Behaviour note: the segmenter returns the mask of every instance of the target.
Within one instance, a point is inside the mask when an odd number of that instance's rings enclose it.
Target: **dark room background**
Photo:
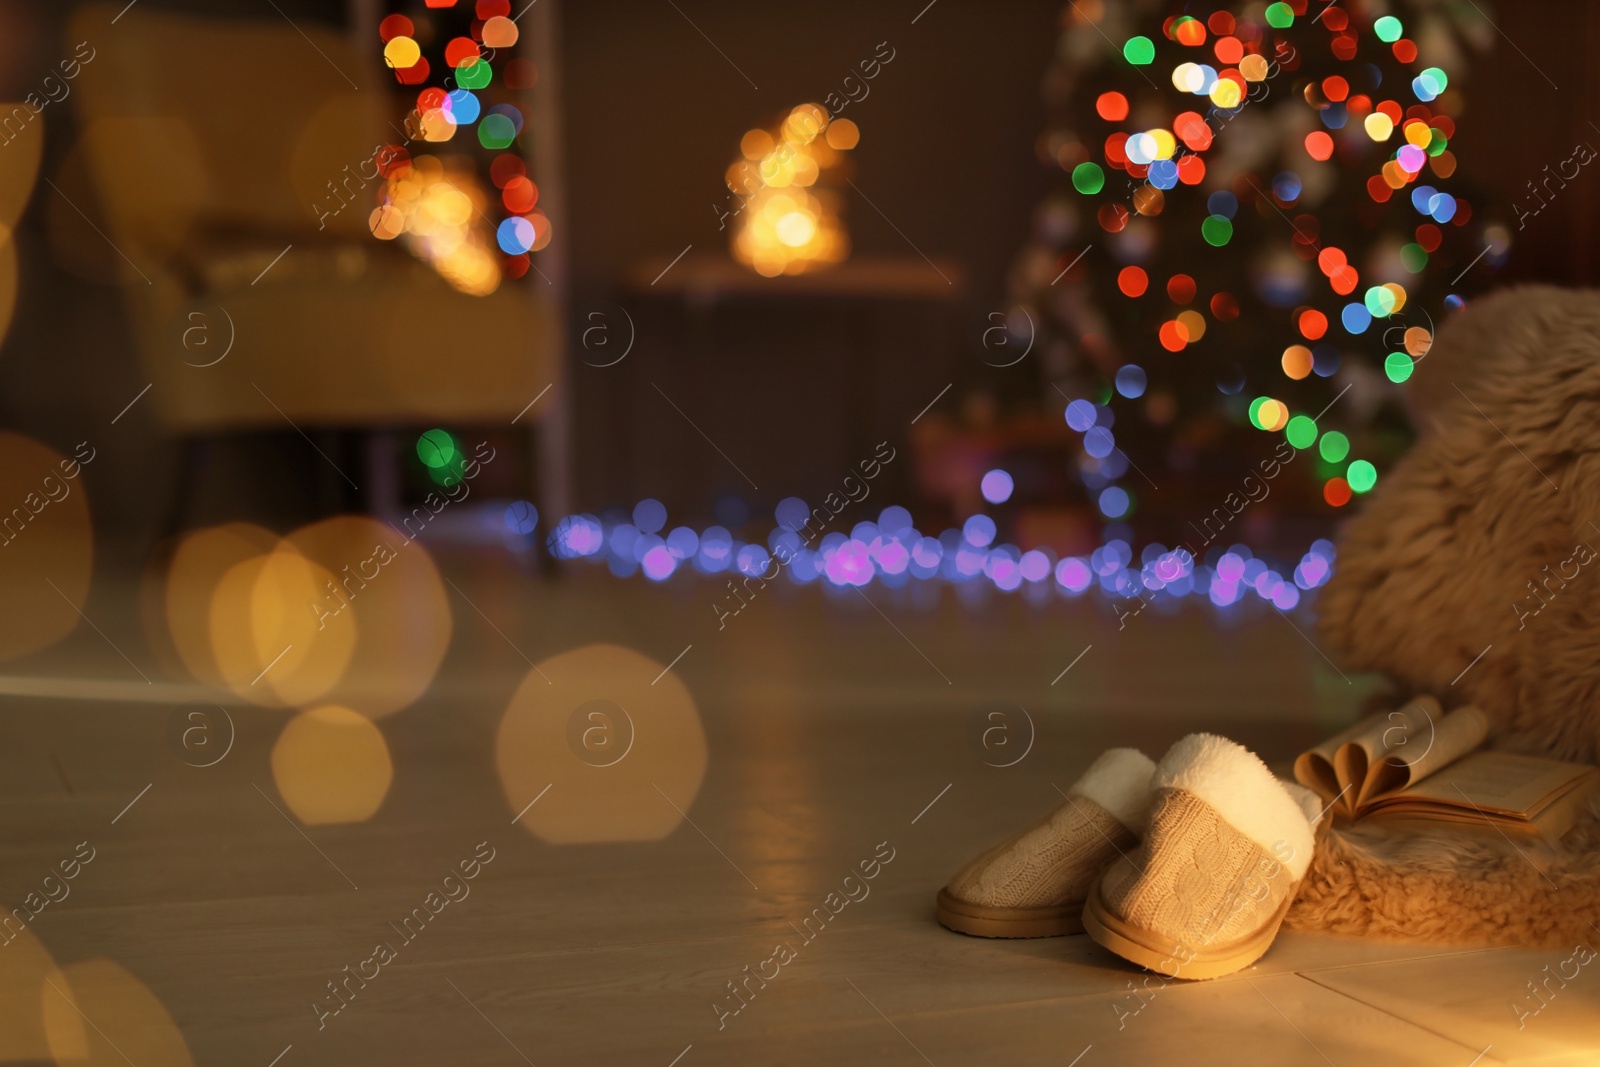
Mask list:
[[[880,437],[891,437],[946,383],[956,384],[950,403],[974,393],[1015,394],[1015,379],[982,363],[971,350],[974,327],[1005,304],[1007,271],[1041,197],[1066,177],[1041,165],[1034,150],[1044,117],[1039,85],[1058,37],[1059,0],[938,1],[910,23],[926,0],[870,4],[823,0],[802,5],[694,0],[562,4],[559,77],[567,219],[555,242],[568,268],[572,504],[590,511],[657,495],[685,519],[706,518],[721,493],[742,492],[752,507],[816,491]],[[728,200],[722,177],[745,131],[804,101],[819,101],[882,41],[896,54],[849,116],[862,128],[844,208],[855,254],[950,266],[949,298],[877,316],[772,312],[753,304],[708,317],[691,294],[652,292],[647,277],[681,252],[726,254],[716,206]],[[1541,70],[1579,70],[1600,48],[1600,10],[1579,0],[1499,5],[1494,48],[1471,64],[1457,150],[1464,166],[1513,230],[1514,248],[1495,279],[1592,283],[1598,180],[1587,173],[1521,233],[1511,204],[1544,167],[1567,157],[1576,142],[1600,143],[1600,82],[1552,87]],[[143,381],[115,285],[51,254],[50,225],[82,225],[42,179],[18,230],[23,269],[16,317],[0,358],[0,413],[7,425],[67,449],[89,425],[104,425]],[[136,410],[118,426],[122,441],[92,473],[98,522],[134,555],[160,528],[165,495],[182,469],[146,412]],[[294,509],[295,474],[312,472],[317,458],[299,439],[288,434],[236,456],[240,476],[207,488],[209,516],[250,510],[253,493]],[[22,30],[0,44],[0,97],[20,99],[59,53],[73,4],[4,0],[4,21]],[[358,13],[333,0],[139,0],[141,5],[243,18],[367,25]],[[635,313],[638,343],[624,365],[606,369],[585,366],[579,340],[589,311],[621,306]],[[48,114],[44,177],[55,179],[75,136],[73,101]],[[758,457],[746,483],[724,466],[708,463],[682,416],[708,426],[728,453]],[[303,78],[334,78],[308,50]]]

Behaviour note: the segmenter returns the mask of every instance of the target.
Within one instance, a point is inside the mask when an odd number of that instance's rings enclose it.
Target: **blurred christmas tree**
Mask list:
[[[1021,331],[1036,330],[1044,395],[1084,437],[1079,469],[1090,498],[1108,519],[1137,521],[1145,534],[1195,542],[1193,522],[1233,490],[1275,453],[1295,458],[1269,490],[1327,515],[1367,488],[1408,439],[1398,395],[1444,314],[1461,303],[1454,282],[1479,256],[1479,283],[1509,246],[1509,235],[1464,195],[1451,145],[1462,106],[1463,44],[1487,48],[1494,30],[1478,6],[1438,3],[1307,2],[1166,5],[1150,0],[1073,0],[1064,11],[1058,53],[1043,86],[1052,121],[1038,143],[1040,159],[1062,174],[1062,186],[1037,210],[1034,233],[1012,271],[1012,296],[1026,314],[1012,317]]]
[[[538,79],[532,61],[516,54],[520,34],[509,0],[431,0],[413,17],[393,9],[376,27],[384,62],[402,90],[407,113],[403,127],[392,125],[405,141],[380,148],[371,163],[383,179],[368,221],[372,234],[382,240],[401,238],[413,253],[429,262],[448,283],[467,294],[486,296],[499,288],[503,277],[522,278],[533,268],[531,253],[544,249],[553,237],[550,219],[537,205],[540,191],[529,174],[531,136],[524,136],[526,97]],[[496,190],[491,193],[480,178],[480,163]],[[415,4],[387,0],[386,7],[415,9]]]

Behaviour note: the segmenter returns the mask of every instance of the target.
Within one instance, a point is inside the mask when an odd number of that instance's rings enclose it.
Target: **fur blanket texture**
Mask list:
[[[1345,668],[1385,673],[1405,695],[1430,692],[1448,709],[1471,702],[1490,714],[1492,747],[1600,764],[1600,352],[1600,293],[1530,285],[1476,300],[1442,326],[1406,389],[1418,437],[1412,449],[1387,473],[1341,533],[1335,571],[1319,600],[1320,643]],[[1566,945],[1600,938],[1600,798],[1594,798],[1584,816],[1557,846],[1440,835],[1387,837],[1358,826],[1327,829],[1288,921],[1289,927],[1464,944]]]
[[[1310,870],[1285,922],[1286,928],[1457,945],[1509,945],[1551,948],[1570,947],[1580,941],[1600,947],[1600,802],[1598,798],[1558,846],[1515,844],[1496,838],[1384,835],[1359,828],[1329,829],[1318,843]]]

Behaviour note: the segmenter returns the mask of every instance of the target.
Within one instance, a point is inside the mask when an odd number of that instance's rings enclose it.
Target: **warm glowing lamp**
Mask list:
[[[740,140],[741,157],[729,169],[725,178],[736,199],[732,252],[737,259],[764,276],[795,274],[842,261],[849,253],[849,240],[839,212],[837,190],[826,185],[842,168],[842,152],[853,149],[859,140],[859,129],[850,120],[833,120],[821,106],[806,103],[789,111],[773,129],[751,129]]]

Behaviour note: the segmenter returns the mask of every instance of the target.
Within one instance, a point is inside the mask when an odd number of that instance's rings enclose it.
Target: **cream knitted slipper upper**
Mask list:
[[[1135,851],[1111,864],[1090,895],[1084,918],[1086,929],[1100,943],[1129,960],[1176,978],[1209,978],[1241,969],[1258,959],[1270,945],[1311,860],[1319,803],[1299,790],[1292,794],[1254,754],[1229,740],[1199,733],[1180,740],[1164,757],[1155,774],[1155,797],[1144,841]]]
[[[1068,800],[1050,815],[1004,840],[964,866],[939,895],[939,921],[954,929],[983,936],[1043,936],[1080,930],[1077,912],[1091,883],[1110,859],[1133,848],[1148,813],[1155,763],[1134,749],[1112,749],[1102,755],[1068,790]]]

